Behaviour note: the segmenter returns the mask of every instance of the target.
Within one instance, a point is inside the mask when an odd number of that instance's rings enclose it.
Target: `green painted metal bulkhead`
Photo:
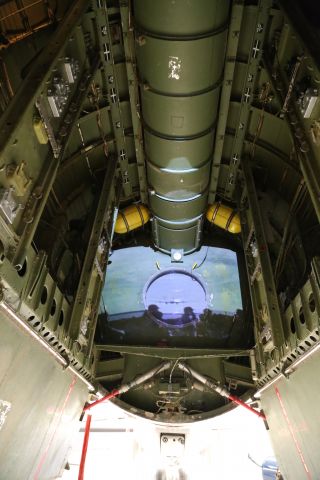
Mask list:
[[[134,9],[136,26],[137,60],[140,86],[149,190],[149,202],[154,217],[153,222],[154,243],[160,250],[169,253],[172,248],[183,248],[186,254],[192,252],[199,246],[203,213],[206,207],[214,138],[224,60],[229,8],[229,2],[224,0],[194,0],[187,2],[150,2],[146,0],[135,0]]]

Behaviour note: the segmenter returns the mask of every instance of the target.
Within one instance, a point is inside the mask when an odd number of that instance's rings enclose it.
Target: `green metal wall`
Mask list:
[[[64,370],[46,350],[17,326],[11,320],[1,313],[0,325],[0,480],[43,480],[60,476],[66,462],[73,433],[79,426],[78,422],[83,406],[88,394],[88,390],[85,384],[69,370]]]

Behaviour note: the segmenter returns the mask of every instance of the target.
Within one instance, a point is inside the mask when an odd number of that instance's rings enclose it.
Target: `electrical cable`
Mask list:
[[[180,357],[176,359],[175,363],[174,363],[169,376],[169,384],[173,383],[172,382],[172,376],[173,372],[177,365],[180,360],[182,360],[182,358]]]

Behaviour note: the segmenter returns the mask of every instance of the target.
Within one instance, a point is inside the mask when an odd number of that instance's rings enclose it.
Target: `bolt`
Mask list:
[[[259,23],[258,23],[256,31],[257,33],[261,33],[263,30],[263,24]]]
[[[140,35],[136,40],[139,46],[141,46],[145,45],[146,41],[146,38],[142,35]]]
[[[300,144],[300,149],[303,153],[307,153],[309,150],[309,146],[307,142],[306,141],[302,141],[301,146]]]

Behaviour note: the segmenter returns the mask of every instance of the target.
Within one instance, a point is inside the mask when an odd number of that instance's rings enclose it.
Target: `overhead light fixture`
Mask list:
[[[177,263],[181,263],[183,262],[183,258],[184,250],[182,249],[171,249],[171,262]]]

